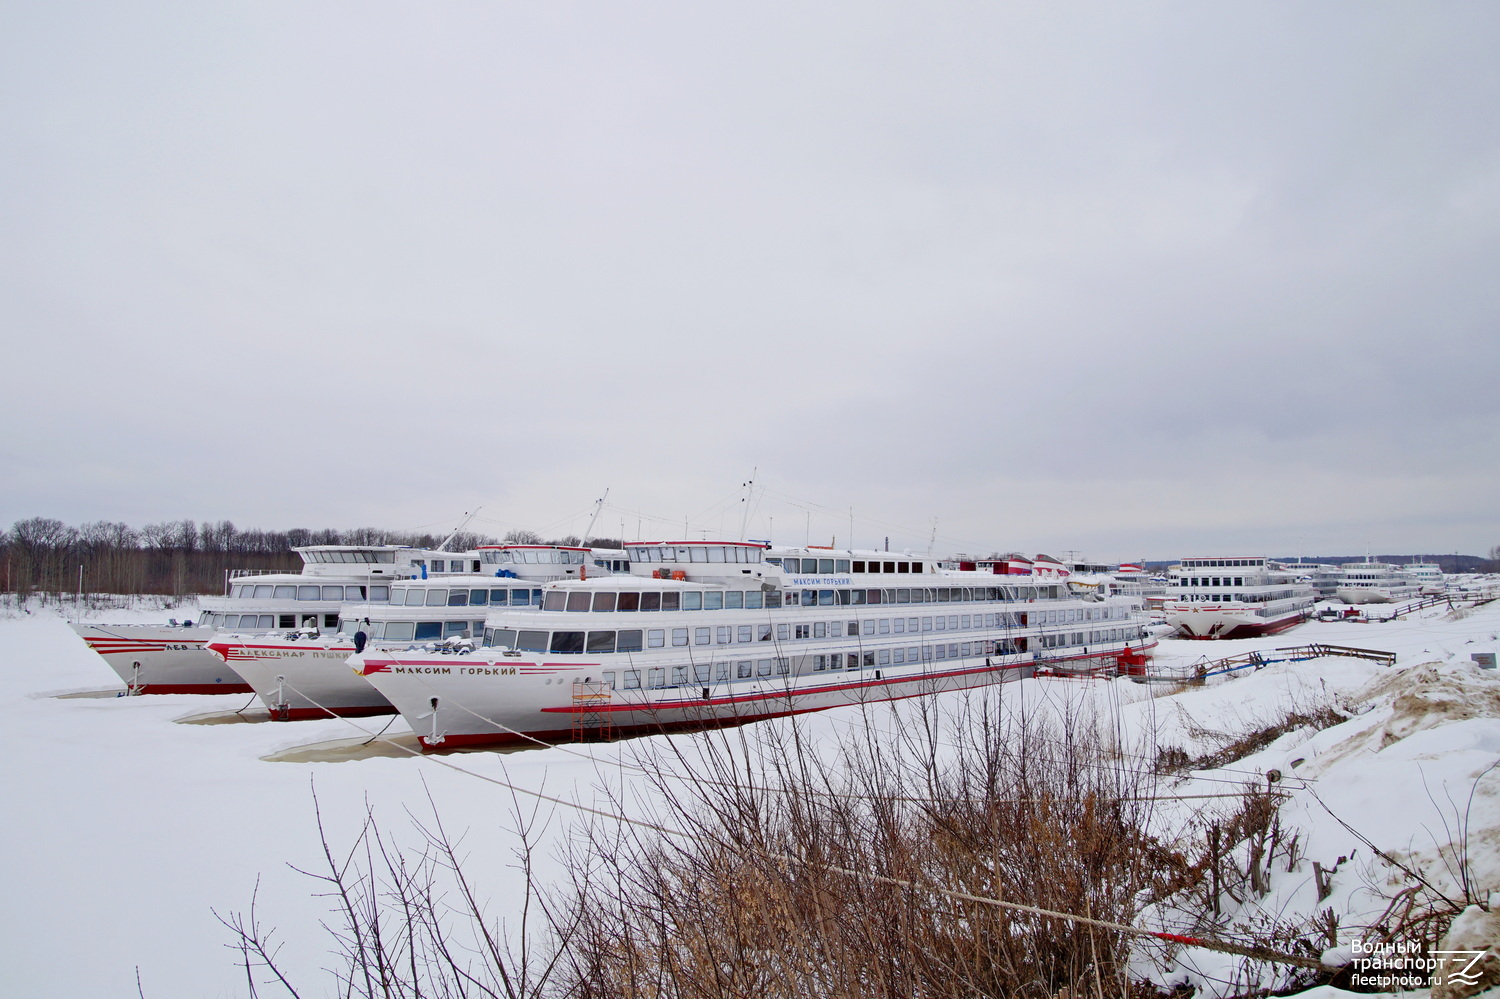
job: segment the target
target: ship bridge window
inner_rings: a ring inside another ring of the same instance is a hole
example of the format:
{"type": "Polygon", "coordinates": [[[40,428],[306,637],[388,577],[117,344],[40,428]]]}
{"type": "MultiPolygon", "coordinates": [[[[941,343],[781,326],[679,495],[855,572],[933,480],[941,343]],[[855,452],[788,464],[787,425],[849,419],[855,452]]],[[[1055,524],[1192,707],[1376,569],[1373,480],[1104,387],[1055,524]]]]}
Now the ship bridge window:
{"type": "Polygon", "coordinates": [[[445,606],[447,602],[448,589],[430,589],[426,591],[425,606],[445,606]]]}
{"type": "Polygon", "coordinates": [[[617,609],[621,612],[635,612],[641,610],[641,594],[634,592],[623,592],[618,595],[617,609]]]}
{"type": "Polygon", "coordinates": [[[291,585],[278,585],[274,587],[273,598],[292,600],[296,599],[296,587],[291,585]]]}
{"type": "Polygon", "coordinates": [[[681,610],[698,610],[702,609],[702,593],[699,591],[689,591],[681,594],[681,610]]]}
{"type": "MultiPolygon", "coordinates": [[[[345,598],[345,588],[342,586],[323,586],[319,588],[320,594],[320,599],[340,601],[345,598]]],[[[354,586],[349,589],[357,589],[354,586]]]]}
{"type": "Polygon", "coordinates": [[[524,651],[535,651],[542,652],[547,650],[549,634],[547,631],[523,630],[517,632],[515,648],[524,651]]]}
{"type": "Polygon", "coordinates": [[[581,631],[557,631],[552,633],[549,652],[566,654],[583,653],[585,643],[585,633],[581,631]]]}
{"type": "Polygon", "coordinates": [[[613,592],[598,592],[593,594],[592,605],[592,610],[596,612],[614,612],[616,605],[616,600],[617,594],[613,592]]]}
{"type": "Polygon", "coordinates": [[[469,591],[469,604],[475,606],[485,606],[488,602],[488,591],[483,589],[474,589],[469,591]]]}
{"type": "MultiPolygon", "coordinates": [[[[385,602],[389,600],[390,588],[385,585],[373,585],[369,587],[369,600],[372,602],[385,602]]],[[[356,587],[350,587],[350,589],[359,589],[356,587]]]]}
{"type": "Polygon", "coordinates": [[[676,592],[665,592],[661,594],[661,607],[662,611],[674,611],[679,609],[679,600],[680,594],[676,592]]]}
{"type": "Polygon", "coordinates": [[[661,600],[662,594],[658,592],[644,592],[640,594],[640,610],[643,612],[652,612],[661,610],[661,600]]]}

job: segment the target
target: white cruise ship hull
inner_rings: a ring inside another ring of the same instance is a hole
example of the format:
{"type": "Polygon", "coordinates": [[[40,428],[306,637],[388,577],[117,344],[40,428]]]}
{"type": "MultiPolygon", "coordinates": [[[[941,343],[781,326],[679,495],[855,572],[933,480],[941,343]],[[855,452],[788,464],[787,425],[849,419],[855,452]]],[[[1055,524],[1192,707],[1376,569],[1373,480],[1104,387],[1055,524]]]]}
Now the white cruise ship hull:
{"type": "Polygon", "coordinates": [[[205,648],[205,642],[213,635],[209,628],[162,625],[92,625],[72,624],[72,628],[90,648],[101,656],[134,694],[226,694],[249,693],[251,688],[242,677],[223,661],[205,648]]]}
{"type": "Polygon", "coordinates": [[[1300,624],[1308,619],[1308,612],[1299,610],[1272,617],[1262,617],[1256,613],[1258,608],[1249,606],[1184,604],[1166,604],[1166,623],[1177,628],[1179,637],[1191,639],[1231,639],[1250,638],[1277,634],[1300,624]]]}
{"type": "Polygon", "coordinates": [[[1339,587],[1335,592],[1336,599],[1348,604],[1387,603],[1416,598],[1420,595],[1420,587],[1416,585],[1395,587],[1339,587]]]}
{"type": "Polygon", "coordinates": [[[348,667],[347,660],[354,651],[352,642],[314,639],[293,641],[268,637],[261,638],[220,634],[206,644],[211,654],[238,673],[262,700],[275,720],[298,720],[330,717],[352,717],[392,714],[397,710],[388,699],[348,667]]]}
{"type": "MultiPolygon", "coordinates": [[[[482,745],[549,743],[736,725],[781,716],[987,686],[1027,677],[1040,668],[1082,673],[1115,663],[1130,643],[1119,642],[1073,656],[1039,657],[1032,653],[913,664],[659,688],[611,689],[599,681],[607,668],[602,662],[526,653],[511,656],[491,649],[452,655],[370,652],[350,658],[350,665],[397,707],[427,750],[482,745]]],[[[1129,645],[1138,654],[1156,645],[1153,641],[1129,645]]]]}

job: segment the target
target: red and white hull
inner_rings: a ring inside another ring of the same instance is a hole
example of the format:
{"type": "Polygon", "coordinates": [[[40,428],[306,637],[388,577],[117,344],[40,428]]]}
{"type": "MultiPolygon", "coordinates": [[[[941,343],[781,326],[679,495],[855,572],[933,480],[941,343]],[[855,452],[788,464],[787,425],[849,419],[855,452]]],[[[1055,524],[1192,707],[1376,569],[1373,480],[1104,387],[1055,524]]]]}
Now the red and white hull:
{"type": "Polygon", "coordinates": [[[396,706],[426,749],[549,742],[728,726],[807,712],[987,686],[1028,676],[1040,668],[1072,665],[1083,675],[1084,659],[1096,664],[1125,652],[1125,642],[1085,655],[1052,658],[976,656],[934,668],[934,662],[729,682],[722,681],[653,689],[613,689],[599,681],[608,668],[598,660],[524,653],[512,655],[490,649],[455,655],[369,652],[351,658],[349,664],[396,706]]]}
{"type": "Polygon", "coordinates": [[[299,720],[334,716],[353,717],[396,713],[395,707],[376,689],[350,669],[346,661],[355,649],[348,639],[287,639],[220,634],[207,643],[208,650],[242,677],[266,705],[274,720],[299,720]]]}
{"type": "Polygon", "coordinates": [[[250,693],[251,688],[242,677],[217,656],[207,650],[204,643],[213,634],[209,628],[162,625],[92,625],[72,624],[73,629],[91,649],[101,655],[133,694],[209,693],[214,694],[250,693]]]}

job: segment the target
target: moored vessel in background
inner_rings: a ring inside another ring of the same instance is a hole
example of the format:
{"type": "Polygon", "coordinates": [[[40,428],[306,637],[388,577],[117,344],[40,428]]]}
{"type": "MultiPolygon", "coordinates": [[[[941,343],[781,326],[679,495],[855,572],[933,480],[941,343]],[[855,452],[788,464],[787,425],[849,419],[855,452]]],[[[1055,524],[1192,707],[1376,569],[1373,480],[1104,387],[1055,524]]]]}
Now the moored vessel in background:
{"type": "Polygon", "coordinates": [[[1402,567],[1393,564],[1367,561],[1343,564],[1335,592],[1336,598],[1348,604],[1385,603],[1414,599],[1421,594],[1421,585],[1416,579],[1402,571],[1402,567]]]}
{"type": "Polygon", "coordinates": [[[540,605],[542,582],[596,576],[612,571],[594,562],[589,548],[546,545],[500,545],[482,547],[465,555],[464,567],[475,571],[465,574],[434,574],[393,583],[379,601],[345,604],[341,619],[326,634],[284,633],[245,635],[220,632],[207,641],[207,649],[229,665],[252,687],[276,720],[390,714],[396,710],[382,694],[346,666],[347,657],[367,648],[423,651],[477,644],[487,614],[495,607],[520,608],[540,605]]]}
{"type": "Polygon", "coordinates": [[[301,573],[231,572],[225,597],[199,597],[200,619],[180,625],[70,625],[96,653],[100,654],[126,685],[129,694],[214,693],[250,693],[251,687],[219,657],[205,649],[205,642],[221,627],[253,633],[300,629],[335,630],[343,605],[367,600],[384,601],[390,581],[448,570],[452,562],[466,568],[470,560],[460,554],[393,545],[319,545],[294,548],[304,563],[301,573]]]}
{"type": "Polygon", "coordinates": [[[1199,639],[1247,638],[1279,633],[1305,621],[1312,613],[1317,593],[1302,573],[1263,557],[1191,558],[1169,568],[1164,609],[1166,623],[1177,628],[1181,637],[1199,639]]]}

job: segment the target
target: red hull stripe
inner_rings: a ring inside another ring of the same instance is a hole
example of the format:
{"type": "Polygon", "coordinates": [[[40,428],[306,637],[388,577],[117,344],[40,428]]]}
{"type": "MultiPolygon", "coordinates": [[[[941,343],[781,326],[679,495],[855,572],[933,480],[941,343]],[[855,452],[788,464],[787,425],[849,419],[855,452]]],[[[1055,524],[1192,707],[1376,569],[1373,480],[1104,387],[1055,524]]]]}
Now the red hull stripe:
{"type": "Polygon", "coordinates": [[[292,721],[325,719],[331,716],[342,717],[363,717],[396,714],[396,707],[389,705],[366,705],[354,707],[344,707],[330,706],[329,711],[318,708],[291,708],[283,710],[271,710],[271,716],[274,721],[292,721]]]}
{"type": "Polygon", "coordinates": [[[148,683],[136,689],[143,694],[245,694],[254,693],[253,688],[247,684],[226,682],[211,684],[192,684],[148,683]]]}

